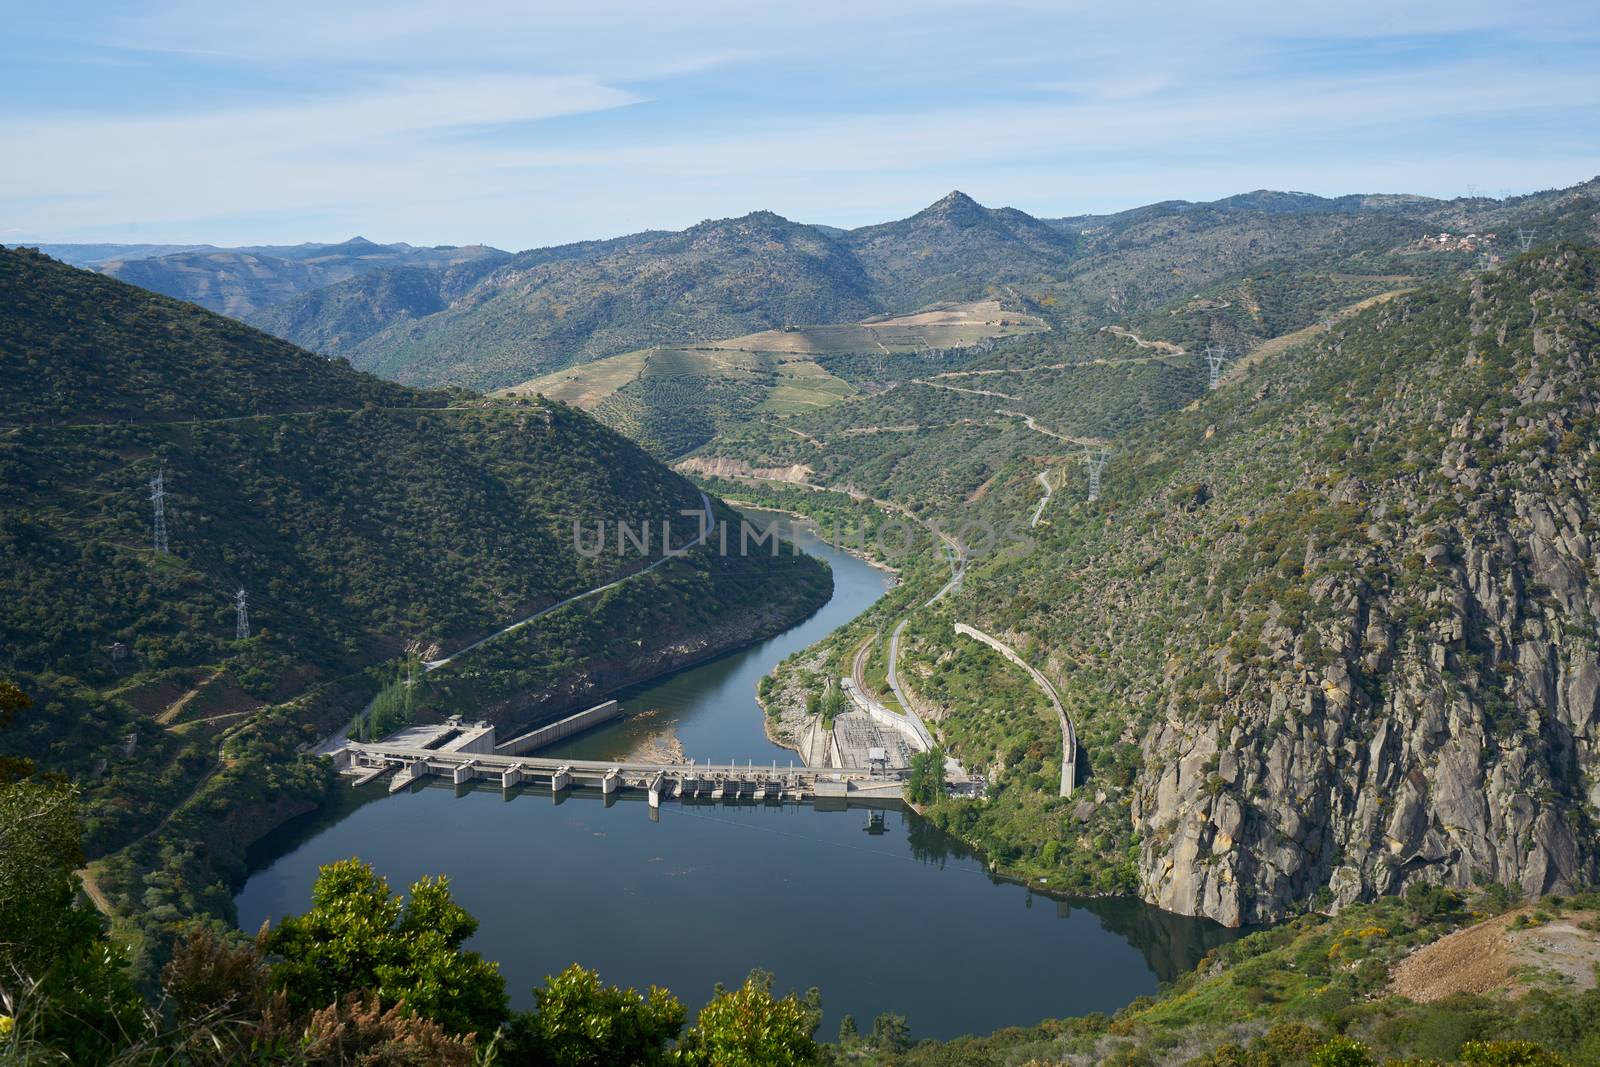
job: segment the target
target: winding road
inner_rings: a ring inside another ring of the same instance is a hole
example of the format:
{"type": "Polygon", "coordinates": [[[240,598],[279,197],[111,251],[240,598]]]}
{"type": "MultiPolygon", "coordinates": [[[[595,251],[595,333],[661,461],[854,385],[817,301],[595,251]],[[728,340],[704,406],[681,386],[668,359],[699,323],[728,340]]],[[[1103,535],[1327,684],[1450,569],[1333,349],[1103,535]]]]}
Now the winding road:
{"type": "Polygon", "coordinates": [[[1040,472],[1035,476],[1043,488],[1044,494],[1033,512],[1029,522],[1030,527],[1036,527],[1042,515],[1043,511],[1049,502],[1053,491],[1045,472],[1040,472]]]}
{"type": "Polygon", "coordinates": [[[964,623],[955,623],[954,632],[971,637],[989,646],[1015,665],[1027,671],[1037,685],[1045,692],[1058,717],[1063,743],[1063,749],[1059,795],[1063,797],[1072,797],[1075,780],[1075,771],[1077,755],[1077,744],[1075,732],[1060,697],[1055,688],[1044,675],[1028,663],[1010,646],[976,628],[964,623]]]}

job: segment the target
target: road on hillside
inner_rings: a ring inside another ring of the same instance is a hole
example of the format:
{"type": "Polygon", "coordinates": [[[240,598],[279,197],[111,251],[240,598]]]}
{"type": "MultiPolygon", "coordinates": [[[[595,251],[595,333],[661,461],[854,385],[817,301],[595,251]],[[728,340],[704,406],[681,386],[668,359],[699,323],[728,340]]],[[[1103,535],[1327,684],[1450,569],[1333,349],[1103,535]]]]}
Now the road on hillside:
{"type": "Polygon", "coordinates": [[[700,492],[704,516],[695,540],[641,569],[602,585],[574,595],[550,605],[491,634],[443,658],[425,662],[424,669],[431,672],[505,635],[528,625],[568,605],[616,587],[628,581],[649,573],[704,542],[714,524],[713,510],[708,495],[700,492]]]}
{"type": "Polygon", "coordinates": [[[1063,749],[1059,795],[1070,798],[1074,787],[1077,750],[1076,734],[1059,695],[1052,683],[1040,672],[1027,662],[1009,645],[976,628],[964,623],[955,623],[954,632],[971,637],[991,647],[1009,661],[1026,671],[1039,688],[1043,690],[1057,714],[1062,735],[1063,749]]]}

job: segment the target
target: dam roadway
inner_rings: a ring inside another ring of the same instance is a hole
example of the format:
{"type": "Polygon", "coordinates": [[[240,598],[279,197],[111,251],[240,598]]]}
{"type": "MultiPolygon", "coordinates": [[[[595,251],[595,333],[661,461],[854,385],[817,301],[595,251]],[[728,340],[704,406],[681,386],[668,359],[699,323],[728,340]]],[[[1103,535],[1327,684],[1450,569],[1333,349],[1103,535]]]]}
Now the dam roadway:
{"type": "Polygon", "coordinates": [[[335,756],[338,769],[365,782],[393,770],[398,772],[390,787],[392,793],[431,776],[448,777],[456,785],[484,779],[507,789],[521,785],[548,785],[554,794],[577,785],[598,788],[607,795],[618,790],[647,790],[652,808],[665,799],[691,797],[772,801],[828,797],[896,801],[902,800],[902,775],[895,770],[823,768],[746,764],[663,764],[428,749],[381,743],[350,743],[335,756]]]}

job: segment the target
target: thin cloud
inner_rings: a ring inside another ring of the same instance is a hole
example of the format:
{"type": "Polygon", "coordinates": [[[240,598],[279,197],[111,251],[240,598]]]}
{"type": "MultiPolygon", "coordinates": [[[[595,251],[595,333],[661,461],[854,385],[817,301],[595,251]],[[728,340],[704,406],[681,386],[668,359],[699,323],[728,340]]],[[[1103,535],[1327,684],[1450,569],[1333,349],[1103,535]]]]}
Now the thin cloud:
{"type": "Polygon", "coordinates": [[[1068,213],[1138,196],[1189,198],[1286,183],[1316,191],[1458,191],[1468,183],[1524,188],[1586,178],[1597,166],[1598,45],[1581,5],[1542,2],[1536,15],[1485,0],[1347,0],[1337,21],[1305,6],[1249,1],[1213,9],[1132,0],[1114,5],[1068,0],[872,4],[821,0],[775,14],[728,1],[682,3],[667,16],[642,0],[364,4],[238,7],[182,1],[92,20],[54,21],[21,46],[28,63],[46,62],[52,42],[73,41],[54,73],[72,93],[29,75],[0,121],[0,139],[28,162],[0,194],[0,216],[33,234],[110,236],[135,219],[153,239],[231,243],[329,238],[356,231],[430,243],[481,240],[512,248],[677,224],[766,206],[813,221],[855,224],[919,206],[953,187],[1038,212],[1068,213]],[[155,86],[144,98],[85,66],[96,45],[174,56],[127,75],[155,86]],[[101,77],[118,113],[65,111],[103,98],[76,90],[101,77]],[[226,66],[202,61],[207,50],[238,53],[226,66]],[[173,96],[184,77],[213,90],[173,96]]]}

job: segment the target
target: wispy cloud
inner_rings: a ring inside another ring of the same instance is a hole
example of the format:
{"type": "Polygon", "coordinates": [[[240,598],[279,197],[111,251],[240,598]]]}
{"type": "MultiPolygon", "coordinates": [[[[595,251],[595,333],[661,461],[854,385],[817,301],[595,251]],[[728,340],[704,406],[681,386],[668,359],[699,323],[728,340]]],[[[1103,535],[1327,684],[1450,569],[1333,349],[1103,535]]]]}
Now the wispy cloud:
{"type": "Polygon", "coordinates": [[[0,221],[35,238],[106,237],[137,221],[145,238],[223,243],[336,237],[351,233],[428,242],[483,240],[514,247],[669,225],[766,206],[815,221],[853,224],[912,209],[952,187],[1047,214],[1286,184],[1319,192],[1390,190],[1456,193],[1469,184],[1523,188],[1581,179],[1600,169],[1600,36],[1587,3],[1544,0],[1514,10],[1498,0],[1346,0],[1335,19],[1319,8],[1251,0],[1203,9],[1151,0],[817,1],[767,11],[735,0],[698,0],[663,10],[647,0],[490,0],[448,4],[411,0],[235,5],[170,0],[85,19],[38,9],[19,21],[11,73],[0,72],[0,142],[29,166],[13,169],[0,193],[0,221]],[[106,57],[136,57],[122,68],[102,66],[106,57]]]}

